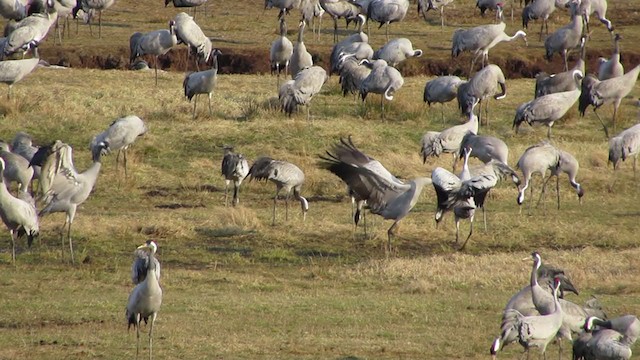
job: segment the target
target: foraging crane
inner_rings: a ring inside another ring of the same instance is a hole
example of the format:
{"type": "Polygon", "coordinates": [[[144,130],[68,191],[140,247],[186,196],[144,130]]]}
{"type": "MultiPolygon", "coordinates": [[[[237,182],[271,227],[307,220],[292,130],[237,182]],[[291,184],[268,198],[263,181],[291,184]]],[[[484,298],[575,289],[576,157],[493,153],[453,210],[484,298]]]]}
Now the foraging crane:
{"type": "Polygon", "coordinates": [[[371,72],[370,68],[364,64],[360,64],[360,61],[356,59],[353,56],[345,55],[341,61],[340,80],[341,87],[343,92],[343,97],[348,93],[355,94],[359,94],[360,89],[364,80],[368,77],[371,72]]]}
{"type": "Polygon", "coordinates": [[[16,60],[8,60],[0,61],[0,82],[8,85],[7,99],[11,99],[11,90],[14,84],[22,80],[27,75],[31,73],[36,68],[39,63],[39,57],[33,57],[35,58],[16,60]]]}
{"type": "Polygon", "coordinates": [[[419,49],[414,50],[411,41],[406,38],[397,38],[388,42],[381,48],[375,51],[373,55],[373,60],[381,59],[387,61],[389,66],[396,67],[401,62],[410,57],[422,57],[423,51],[419,49]]]}
{"type": "Polygon", "coordinates": [[[233,151],[233,146],[224,146],[224,154],[221,167],[221,172],[225,179],[225,207],[228,206],[228,191],[229,183],[233,181],[234,188],[232,204],[235,207],[239,202],[239,189],[242,182],[249,172],[249,168],[248,163],[243,154],[235,153],[233,151]]]}
{"type": "Polygon", "coordinates": [[[105,149],[107,153],[117,150],[116,163],[116,172],[118,167],[120,153],[123,152],[123,157],[125,173],[125,178],[127,175],[127,150],[135,141],[139,137],[144,135],[148,130],[143,120],[137,116],[130,115],[114,120],[111,124],[108,129],[93,137],[90,143],[90,149],[93,153],[99,147],[103,146],[99,144],[108,144],[107,148],[105,149]]]}
{"type": "Polygon", "coordinates": [[[363,103],[366,99],[368,93],[374,93],[381,94],[381,115],[383,119],[385,118],[384,107],[384,100],[392,101],[394,97],[395,92],[399,90],[404,84],[404,80],[401,74],[396,68],[389,66],[385,60],[375,60],[371,62],[365,59],[360,62],[360,64],[366,63],[371,64],[371,72],[362,82],[360,90],[360,93],[363,103]]]}
{"type": "Polygon", "coordinates": [[[549,61],[551,61],[553,54],[556,53],[562,54],[564,62],[564,70],[567,71],[568,69],[567,55],[569,50],[576,48],[582,44],[582,36],[583,26],[582,17],[577,10],[577,6],[579,6],[580,0],[571,0],[570,7],[572,16],[569,24],[557,30],[546,38],[544,45],[546,51],[545,58],[549,61]]]}
{"type": "Polygon", "coordinates": [[[360,8],[353,2],[346,0],[319,0],[320,5],[329,16],[331,16],[334,22],[334,43],[338,41],[338,22],[337,24],[339,18],[345,18],[348,22],[356,19],[360,12],[360,8]]]}
{"type": "MultiPolygon", "coordinates": [[[[458,88],[457,98],[459,107],[463,115],[469,116],[477,101],[479,105],[478,117],[480,122],[482,119],[482,101],[492,96],[496,101],[506,97],[506,82],[504,74],[498,65],[489,64],[476,73],[468,82],[461,84],[458,88]]],[[[488,101],[486,101],[485,110],[485,124],[488,124],[488,101]]]]}
{"type": "Polygon", "coordinates": [[[348,140],[342,139],[328,151],[326,156],[319,156],[323,161],[320,165],[342,179],[359,199],[367,201],[371,212],[389,220],[395,220],[387,232],[388,240],[385,252],[391,252],[391,242],[400,221],[409,214],[411,210],[416,204],[425,185],[431,184],[432,180],[427,177],[418,177],[406,183],[399,180],[394,176],[378,161],[361,152],[353,143],[349,136],[348,140]]]}
{"type": "Polygon", "coordinates": [[[579,102],[579,111],[583,117],[588,105],[594,105],[594,112],[601,123],[605,132],[606,137],[609,137],[607,126],[602,121],[597,111],[601,106],[608,103],[612,103],[614,109],[612,119],[614,133],[616,128],[616,119],[617,111],[623,98],[627,96],[633,89],[640,73],[640,65],[639,65],[621,76],[601,81],[589,76],[584,79],[582,85],[582,91],[579,102]]]}
{"type": "Polygon", "coordinates": [[[565,115],[575,104],[580,96],[581,91],[578,87],[583,76],[582,72],[578,70],[574,70],[574,78],[576,85],[576,89],[569,91],[562,92],[545,95],[536,98],[519,106],[516,112],[513,123],[513,127],[516,133],[523,122],[527,122],[531,127],[536,123],[544,124],[548,127],[547,136],[551,140],[551,129],[554,123],[565,115]]]}
{"type": "Polygon", "coordinates": [[[183,81],[183,87],[185,96],[190,102],[194,97],[193,118],[196,119],[196,113],[197,99],[200,94],[207,94],[208,96],[209,116],[212,116],[211,100],[212,94],[216,86],[217,82],[218,62],[217,57],[222,54],[219,49],[213,49],[210,56],[210,60],[212,63],[212,67],[208,70],[193,72],[186,75],[183,81]]]}
{"type": "Polygon", "coordinates": [[[600,64],[598,72],[598,79],[601,81],[616,77],[622,76],[624,74],[624,70],[623,66],[620,62],[619,42],[623,37],[619,34],[615,34],[614,39],[614,49],[611,58],[607,59],[600,64]]]}
{"type": "Polygon", "coordinates": [[[441,103],[442,105],[441,112],[443,125],[444,123],[444,103],[449,102],[456,99],[458,88],[464,81],[457,76],[441,76],[426,82],[424,91],[423,100],[425,102],[431,107],[431,103],[441,103]]]}
{"type": "Polygon", "coordinates": [[[130,64],[137,58],[144,55],[154,55],[155,82],[157,87],[158,80],[157,69],[158,57],[167,53],[177,44],[177,38],[175,30],[176,21],[172,20],[169,23],[169,29],[156,30],[144,34],[139,32],[134,33],[130,38],[130,64]]]}
{"type": "Polygon", "coordinates": [[[612,163],[614,170],[614,174],[617,169],[620,160],[624,161],[628,158],[633,158],[633,164],[634,178],[636,175],[637,159],[640,152],[640,124],[637,124],[623,131],[609,140],[609,149],[608,162],[612,163]]]}
{"type": "Polygon", "coordinates": [[[28,245],[30,247],[34,238],[38,236],[39,230],[38,218],[33,199],[25,192],[18,198],[11,195],[4,180],[5,161],[0,157],[0,217],[10,232],[12,244],[12,260],[15,265],[16,253],[16,249],[15,245],[16,239],[26,234],[28,245]]]}
{"type": "Polygon", "coordinates": [[[290,67],[291,75],[292,79],[295,79],[296,75],[302,70],[313,66],[313,62],[311,54],[308,52],[304,43],[304,31],[306,24],[304,21],[300,21],[299,26],[298,38],[296,44],[294,45],[292,54],[290,62],[290,67]]]}
{"type": "Polygon", "coordinates": [[[182,11],[174,17],[175,27],[175,32],[178,43],[184,43],[187,47],[187,60],[184,64],[188,64],[188,59],[193,52],[196,66],[199,72],[199,61],[208,62],[212,49],[212,44],[209,38],[204,33],[192,17],[182,11]]]}
{"type": "MultiPolygon", "coordinates": [[[[524,186],[519,189],[519,193],[517,201],[519,205],[523,204],[525,196],[525,191],[531,184],[531,178],[533,174],[540,173],[544,180],[547,169],[551,170],[550,176],[544,181],[540,199],[543,197],[546,185],[552,176],[557,176],[557,191],[558,209],[560,208],[559,185],[559,176],[561,172],[567,173],[569,177],[570,185],[575,189],[580,203],[585,191],[580,184],[576,182],[576,178],[579,167],[577,160],[572,155],[565,151],[559,149],[544,140],[543,142],[527,148],[518,161],[516,167],[522,171],[525,181],[524,186]]],[[[531,190],[531,195],[533,195],[533,186],[531,190]]]]}
{"type": "Polygon", "coordinates": [[[21,1],[17,0],[0,0],[0,17],[4,18],[8,20],[13,20],[17,21],[21,20],[27,16],[27,5],[21,1]]]}
{"type": "Polygon", "coordinates": [[[369,5],[367,14],[367,18],[373,21],[379,22],[380,24],[379,28],[386,24],[385,32],[387,42],[389,40],[389,35],[388,31],[390,23],[402,21],[406,15],[409,5],[409,0],[372,0],[369,5]]]}
{"type": "Polygon", "coordinates": [[[3,173],[4,180],[8,185],[12,182],[18,183],[18,193],[22,192],[27,193],[29,189],[29,185],[34,175],[34,168],[29,166],[29,161],[20,155],[12,152],[7,143],[0,141],[0,156],[5,162],[3,173]]]}
{"type": "Polygon", "coordinates": [[[504,0],[476,0],[476,7],[480,9],[481,16],[484,17],[487,10],[492,10],[496,12],[496,23],[503,21],[503,16],[504,0]]]}
{"type": "Polygon", "coordinates": [[[298,105],[305,105],[307,109],[307,120],[311,120],[310,113],[310,103],[314,96],[319,93],[323,85],[329,79],[326,72],[321,66],[313,66],[300,71],[296,76],[294,80],[290,80],[283,84],[279,91],[279,98],[282,109],[287,115],[291,116],[292,112],[296,109],[298,105]]]}
{"type": "MultiPolygon", "coordinates": [[[[479,125],[478,118],[474,113],[472,108],[467,122],[463,124],[453,126],[444,130],[441,132],[429,131],[423,135],[421,142],[421,154],[423,158],[423,163],[425,163],[427,158],[434,155],[439,157],[443,153],[451,153],[453,156],[453,170],[455,171],[458,155],[460,151],[460,145],[465,135],[469,132],[477,134],[479,125]]],[[[475,107],[476,102],[473,106],[475,107]]]]}
{"type": "Polygon", "coordinates": [[[561,92],[569,91],[581,88],[580,83],[577,82],[575,76],[575,71],[579,71],[583,74],[585,74],[586,42],[586,37],[583,37],[581,41],[581,55],[572,69],[555,74],[549,75],[544,72],[536,74],[535,95],[536,98],[544,95],[561,92]]]}
{"type": "MultiPolygon", "coordinates": [[[[71,233],[71,229],[78,206],[85,202],[90,194],[97,180],[101,166],[100,158],[104,150],[108,148],[108,144],[102,143],[95,147],[92,154],[93,158],[93,163],[82,173],[78,173],[73,164],[72,149],[69,145],[64,144],[58,148],[49,157],[59,157],[59,163],[58,170],[54,175],[50,190],[45,192],[44,207],[40,212],[38,216],[43,216],[50,213],[59,212],[66,212],[65,222],[61,230],[61,237],[63,245],[64,243],[64,230],[68,223],[67,235],[72,263],[75,263],[71,233]]],[[[41,148],[40,151],[47,151],[46,148],[41,148]]],[[[43,163],[38,163],[34,165],[43,165],[43,163]]]]}
{"type": "Polygon", "coordinates": [[[502,22],[498,24],[483,25],[467,29],[456,29],[452,38],[452,57],[456,57],[463,52],[468,51],[474,52],[475,55],[472,60],[470,74],[473,70],[475,62],[478,57],[482,57],[482,67],[485,67],[485,61],[488,65],[488,54],[491,48],[502,42],[509,42],[522,37],[527,46],[526,32],[519,30],[512,36],[508,36],[505,32],[506,24],[502,22]]]}
{"type": "Polygon", "coordinates": [[[293,189],[293,196],[300,202],[303,216],[303,221],[306,220],[306,215],[309,209],[309,205],[307,199],[301,196],[301,192],[302,186],[305,180],[305,175],[299,167],[289,162],[274,159],[265,156],[260,158],[255,161],[249,170],[248,176],[252,179],[270,181],[276,185],[276,191],[273,202],[273,207],[272,226],[275,226],[276,210],[276,205],[279,192],[284,189],[285,193],[285,220],[288,220],[288,203],[291,192],[293,189]]]}
{"type": "Polygon", "coordinates": [[[555,4],[555,0],[537,0],[526,5],[522,12],[522,22],[523,28],[527,29],[529,21],[538,19],[542,19],[540,29],[539,40],[542,41],[542,33],[546,26],[546,35],[549,36],[548,22],[549,16],[554,12],[556,8],[555,4]]]}
{"type": "Polygon", "coordinates": [[[276,72],[277,74],[277,87],[280,87],[279,77],[283,67],[285,71],[285,79],[288,72],[288,68],[293,52],[293,45],[290,40],[286,37],[287,31],[286,23],[283,17],[280,20],[280,36],[272,42],[270,50],[270,55],[269,57],[270,61],[271,73],[276,72]]]}
{"type": "Polygon", "coordinates": [[[129,296],[126,309],[126,317],[128,321],[128,329],[132,324],[136,330],[137,347],[136,348],[136,359],[138,358],[140,343],[140,324],[143,319],[146,325],[149,321],[149,359],[152,360],[153,330],[154,324],[162,303],[163,291],[159,284],[160,272],[160,264],[155,257],[157,250],[157,244],[153,241],[147,241],[146,243],[138,247],[134,253],[135,259],[132,269],[134,284],[137,280],[139,281],[129,296]],[[140,252],[140,250],[146,250],[146,255],[140,252]]]}
{"type": "Polygon", "coordinates": [[[425,21],[427,21],[426,13],[430,10],[438,10],[439,8],[441,23],[441,32],[444,27],[444,7],[449,4],[453,2],[453,0],[418,0],[418,13],[421,14],[425,21]]]}
{"type": "Polygon", "coordinates": [[[352,44],[362,42],[367,44],[369,38],[367,34],[363,32],[363,28],[366,21],[366,17],[361,14],[357,16],[358,27],[357,31],[334,45],[330,57],[330,65],[331,73],[338,71],[338,64],[344,54],[344,50],[352,44]]]}
{"type": "Polygon", "coordinates": [[[78,5],[73,11],[73,15],[75,19],[80,9],[81,9],[87,14],[89,14],[86,21],[89,25],[91,32],[91,19],[92,15],[96,10],[98,13],[98,22],[99,28],[98,37],[101,38],[101,16],[103,11],[111,7],[115,2],[115,0],[78,0],[78,5]]]}
{"type": "Polygon", "coordinates": [[[590,332],[599,329],[610,329],[617,332],[622,335],[622,341],[627,345],[633,345],[640,335],[640,320],[634,315],[625,315],[615,318],[606,320],[593,316],[587,318],[584,324],[584,330],[590,332]]]}

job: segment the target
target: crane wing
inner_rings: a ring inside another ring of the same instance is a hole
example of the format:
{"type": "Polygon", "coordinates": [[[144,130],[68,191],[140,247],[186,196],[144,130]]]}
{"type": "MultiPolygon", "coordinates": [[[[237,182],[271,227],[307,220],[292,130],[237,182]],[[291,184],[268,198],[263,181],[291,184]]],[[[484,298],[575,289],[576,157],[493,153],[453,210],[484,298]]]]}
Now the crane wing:
{"type": "Polygon", "coordinates": [[[456,195],[462,184],[458,176],[441,167],[437,167],[432,171],[431,178],[437,196],[438,208],[443,209],[447,209],[452,207],[456,199],[456,195]]]}
{"type": "MultiPolygon", "coordinates": [[[[149,257],[148,250],[142,249],[136,249],[134,252],[134,261],[132,265],[132,269],[131,276],[132,282],[137,285],[145,280],[147,275],[147,271],[149,266],[149,257]]],[[[155,262],[156,268],[155,274],[157,279],[160,280],[160,262],[155,258],[152,260],[155,262]]]]}

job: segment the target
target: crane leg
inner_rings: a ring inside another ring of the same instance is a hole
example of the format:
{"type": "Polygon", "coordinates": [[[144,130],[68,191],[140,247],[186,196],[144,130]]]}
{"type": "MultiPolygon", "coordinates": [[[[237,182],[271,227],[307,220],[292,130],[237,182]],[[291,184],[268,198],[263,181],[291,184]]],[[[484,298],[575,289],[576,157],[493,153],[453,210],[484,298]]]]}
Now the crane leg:
{"type": "Polygon", "coordinates": [[[337,19],[338,18],[334,17],[334,43],[337,43],[338,41],[338,37],[337,33],[338,29],[337,19]]]}
{"type": "Polygon", "coordinates": [[[71,235],[71,229],[72,223],[70,220],[69,222],[67,236],[68,237],[70,252],[71,256],[72,264],[75,264],[75,261],[73,247],[71,235]]]}
{"type": "Polygon", "coordinates": [[[614,106],[613,117],[613,133],[617,132],[616,131],[616,124],[617,110],[619,106],[619,102],[617,101],[612,105],[614,106]]]}
{"type": "Polygon", "coordinates": [[[228,207],[228,192],[229,180],[225,180],[225,207],[228,207]]]}
{"type": "Polygon", "coordinates": [[[568,71],[568,64],[567,55],[568,53],[566,49],[563,51],[564,65],[564,71],[568,71]]]}
{"type": "Polygon", "coordinates": [[[391,253],[392,249],[391,243],[392,239],[395,234],[395,229],[396,229],[398,225],[398,221],[395,221],[392,225],[388,230],[388,240],[387,245],[385,249],[385,252],[388,257],[390,253],[391,253]]]}
{"type": "Polygon", "coordinates": [[[550,141],[551,139],[551,126],[548,126],[547,137],[550,141]]]}
{"type": "Polygon", "coordinates": [[[559,190],[560,192],[559,180],[559,176],[556,176],[556,189],[557,201],[557,205],[558,211],[560,208],[560,195],[559,190]]]}
{"type": "Polygon", "coordinates": [[[470,219],[470,231],[465,241],[461,247],[460,247],[459,251],[463,251],[467,243],[472,235],[473,231],[473,215],[470,219]]]}
{"type": "Polygon", "coordinates": [[[127,151],[126,147],[123,151],[123,159],[125,175],[125,180],[128,176],[127,165],[127,151]]]}
{"type": "Polygon", "coordinates": [[[234,183],[234,189],[233,200],[232,200],[234,208],[239,202],[239,183],[238,185],[235,181],[234,183]]]}
{"type": "Polygon", "coordinates": [[[484,227],[485,233],[487,230],[487,224],[486,213],[484,205],[482,207],[483,217],[484,227]]]}
{"type": "Polygon", "coordinates": [[[212,93],[210,93],[208,94],[208,98],[209,114],[211,118],[212,116],[212,110],[211,101],[212,93]]]}
{"type": "Polygon", "coordinates": [[[276,203],[277,199],[280,189],[281,188],[277,187],[276,192],[274,197],[273,206],[272,222],[272,226],[275,226],[276,207],[276,203]]]}
{"type": "Polygon", "coordinates": [[[548,183],[553,176],[554,175],[550,175],[544,182],[542,188],[541,194],[537,203],[536,206],[537,207],[539,206],[541,201],[542,201],[543,207],[546,211],[546,206],[544,200],[545,195],[546,191],[546,187],[548,183]]]}
{"type": "Polygon", "coordinates": [[[12,244],[12,261],[15,266],[16,256],[16,243],[15,239],[14,232],[12,229],[10,232],[12,244]]]}
{"type": "Polygon", "coordinates": [[[196,112],[197,100],[199,96],[199,94],[196,94],[194,98],[193,115],[193,119],[197,118],[196,117],[196,112]]]}
{"type": "Polygon", "coordinates": [[[456,215],[455,220],[456,231],[455,244],[457,245],[459,242],[459,234],[460,224],[460,220],[456,215]]]}
{"type": "Polygon", "coordinates": [[[444,16],[443,11],[444,7],[442,5],[440,8],[441,27],[441,33],[444,29],[444,16]]]}
{"type": "Polygon", "coordinates": [[[290,195],[290,193],[287,193],[285,197],[285,221],[288,221],[288,203],[290,195]]]}
{"type": "Polygon", "coordinates": [[[152,354],[153,334],[153,328],[157,313],[153,313],[151,316],[150,322],[149,339],[149,360],[152,360],[152,354]]]}
{"type": "Polygon", "coordinates": [[[136,314],[136,325],[135,323],[136,331],[136,340],[137,344],[136,349],[136,358],[137,360],[139,355],[140,339],[140,330],[141,314],[137,313],[139,314],[136,314]]]}
{"type": "Polygon", "coordinates": [[[380,101],[381,109],[381,116],[382,120],[385,120],[384,107],[384,95],[381,95],[381,103],[380,101]]]}
{"type": "Polygon", "coordinates": [[[600,122],[603,127],[603,129],[605,133],[606,138],[609,139],[609,135],[607,126],[604,123],[597,112],[597,111],[594,107],[594,113],[600,122]]]}
{"type": "Polygon", "coordinates": [[[157,87],[158,83],[158,75],[157,68],[158,56],[155,56],[154,59],[155,78],[155,84],[157,87]]]}
{"type": "Polygon", "coordinates": [[[116,171],[117,173],[118,169],[120,154],[121,150],[119,149],[117,153],[116,160],[116,171]]]}

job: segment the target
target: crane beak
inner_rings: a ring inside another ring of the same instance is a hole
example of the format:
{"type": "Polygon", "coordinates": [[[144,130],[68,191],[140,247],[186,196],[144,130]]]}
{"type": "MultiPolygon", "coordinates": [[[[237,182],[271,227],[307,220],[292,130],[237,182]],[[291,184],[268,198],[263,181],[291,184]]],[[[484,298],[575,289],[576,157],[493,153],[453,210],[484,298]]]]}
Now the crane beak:
{"type": "Polygon", "coordinates": [[[148,244],[146,243],[144,244],[143,244],[137,247],[137,249],[148,249],[150,248],[148,244]]]}

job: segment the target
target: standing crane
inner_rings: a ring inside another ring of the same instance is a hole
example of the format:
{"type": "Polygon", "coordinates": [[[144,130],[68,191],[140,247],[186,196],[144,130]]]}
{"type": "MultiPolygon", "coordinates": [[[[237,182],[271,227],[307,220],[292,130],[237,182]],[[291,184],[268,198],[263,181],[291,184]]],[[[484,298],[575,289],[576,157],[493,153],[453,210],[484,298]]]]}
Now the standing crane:
{"type": "Polygon", "coordinates": [[[406,38],[398,38],[387,42],[383,47],[374,52],[373,59],[381,59],[387,61],[389,66],[396,67],[400,63],[410,57],[422,57],[423,51],[419,49],[414,50],[411,41],[406,38]]]}
{"type": "Polygon", "coordinates": [[[537,0],[526,5],[522,12],[522,22],[523,28],[527,29],[529,21],[532,20],[541,19],[541,25],[540,29],[539,40],[542,41],[542,37],[543,29],[547,28],[546,29],[546,35],[549,36],[548,22],[549,16],[554,12],[556,8],[555,4],[555,0],[537,0]]]}
{"type": "Polygon", "coordinates": [[[557,30],[546,38],[544,44],[546,52],[545,57],[548,61],[551,61],[553,54],[557,52],[563,56],[565,72],[568,70],[568,63],[567,59],[568,51],[578,47],[582,44],[583,18],[577,10],[581,0],[571,0],[569,5],[572,16],[569,24],[557,30]]]}
{"type": "Polygon", "coordinates": [[[18,194],[21,192],[27,193],[29,190],[29,185],[34,174],[34,168],[29,165],[29,161],[20,155],[12,152],[7,143],[0,141],[0,157],[4,160],[5,164],[3,172],[3,178],[6,183],[17,182],[18,184],[18,194]]]}
{"type": "Polygon", "coordinates": [[[217,83],[218,61],[217,57],[222,54],[219,49],[213,49],[210,56],[210,60],[212,63],[212,67],[208,70],[193,72],[186,75],[183,81],[183,87],[185,96],[190,102],[195,96],[193,111],[193,119],[196,119],[196,113],[197,99],[200,94],[207,94],[208,98],[209,116],[212,116],[211,98],[217,83]]]}
{"type": "Polygon", "coordinates": [[[356,19],[360,12],[358,5],[351,1],[345,0],[320,0],[319,2],[321,6],[329,16],[331,16],[334,22],[334,43],[338,41],[338,22],[337,24],[339,18],[345,18],[348,22],[356,19]]]}
{"type": "Polygon", "coordinates": [[[111,124],[108,129],[93,137],[90,143],[90,149],[93,153],[99,147],[103,146],[99,144],[107,144],[106,153],[117,150],[116,163],[116,170],[117,170],[121,151],[123,154],[123,158],[125,173],[125,177],[127,177],[127,150],[135,141],[139,137],[144,135],[148,130],[143,120],[137,116],[133,115],[129,115],[115,120],[111,124]]]}
{"type": "Polygon", "coordinates": [[[136,359],[138,358],[140,345],[140,324],[143,319],[146,325],[149,321],[149,359],[152,360],[153,330],[154,324],[162,302],[163,292],[159,284],[160,276],[160,264],[155,256],[158,248],[155,241],[147,241],[146,243],[138,247],[134,253],[135,258],[132,267],[132,280],[136,286],[132,291],[129,296],[126,309],[126,317],[128,321],[128,328],[133,325],[136,330],[136,359]]]}
{"type": "Polygon", "coordinates": [[[207,0],[165,0],[165,7],[167,7],[169,3],[172,3],[175,8],[193,8],[193,18],[197,17],[196,16],[196,11],[197,7],[203,6],[204,10],[204,15],[206,18],[207,10],[207,0]]]}
{"type": "Polygon", "coordinates": [[[583,74],[585,74],[586,44],[586,37],[582,37],[581,42],[581,56],[576,62],[573,68],[559,73],[550,75],[544,72],[536,74],[535,95],[536,98],[544,95],[561,92],[569,91],[581,88],[581,83],[576,81],[575,75],[575,71],[579,71],[583,74]]]}
{"type": "Polygon", "coordinates": [[[426,82],[423,97],[423,101],[427,103],[430,107],[432,103],[441,103],[442,105],[441,112],[443,125],[444,123],[444,103],[449,102],[456,99],[458,88],[464,81],[457,76],[448,75],[450,76],[441,76],[426,82]]]}
{"type": "Polygon", "coordinates": [[[0,217],[5,225],[9,229],[12,243],[12,260],[15,265],[16,257],[16,239],[26,235],[29,248],[34,238],[38,236],[39,232],[39,227],[38,218],[33,199],[25,192],[18,198],[11,195],[4,180],[5,161],[0,157],[0,217]]]}
{"type": "Polygon", "coordinates": [[[301,70],[314,66],[313,65],[312,55],[308,52],[304,43],[304,31],[306,24],[304,20],[299,23],[299,29],[297,42],[294,46],[290,62],[290,66],[291,76],[294,80],[296,76],[301,70]]]}
{"type": "Polygon", "coordinates": [[[411,210],[416,204],[425,185],[431,184],[431,179],[427,177],[418,177],[406,183],[399,180],[394,176],[378,161],[361,152],[353,143],[350,136],[348,140],[341,139],[325,156],[319,156],[323,160],[321,166],[341,178],[356,195],[358,200],[365,200],[369,206],[371,212],[381,216],[385,219],[394,220],[393,225],[387,230],[388,241],[384,251],[388,254],[391,250],[391,242],[400,221],[409,214],[411,210]]]}
{"type": "Polygon", "coordinates": [[[633,164],[634,178],[636,175],[637,161],[638,155],[640,152],[640,124],[637,124],[623,131],[609,140],[609,152],[608,161],[613,165],[614,173],[617,169],[620,160],[624,161],[628,158],[633,158],[633,164]]]}
{"type": "Polygon", "coordinates": [[[78,5],[73,11],[74,19],[81,8],[85,13],[91,15],[87,17],[87,22],[89,25],[91,31],[91,16],[96,10],[98,13],[98,23],[99,27],[98,34],[101,39],[101,20],[102,12],[107,9],[111,7],[115,2],[115,0],[78,0],[78,5]]]}
{"type": "Polygon", "coordinates": [[[211,41],[204,33],[192,17],[182,11],[174,17],[175,27],[175,32],[178,43],[184,43],[187,47],[187,60],[185,63],[185,69],[187,68],[190,56],[193,52],[196,67],[199,72],[199,61],[208,62],[212,51],[212,45],[211,41]]]}
{"type": "Polygon", "coordinates": [[[460,145],[459,158],[464,158],[464,148],[472,148],[471,157],[474,157],[486,164],[493,160],[507,164],[508,162],[508,155],[509,149],[504,141],[496,137],[484,135],[478,135],[471,132],[467,132],[462,139],[460,145]]]}
{"type": "Polygon", "coordinates": [[[235,206],[239,203],[239,189],[242,182],[249,172],[249,168],[248,163],[243,154],[235,153],[233,151],[233,146],[225,146],[221,169],[221,172],[225,179],[225,207],[228,206],[228,191],[229,183],[233,181],[234,188],[232,204],[235,206]]]}
{"type": "Polygon", "coordinates": [[[380,24],[379,28],[386,24],[385,30],[386,41],[389,41],[389,32],[388,32],[390,23],[402,21],[406,15],[409,5],[409,0],[372,0],[369,5],[367,14],[367,18],[373,21],[379,22],[380,24]]]}
{"type": "Polygon", "coordinates": [[[487,10],[492,10],[496,12],[496,20],[495,18],[496,23],[502,22],[504,20],[503,18],[504,0],[476,0],[476,7],[479,8],[481,16],[484,17],[487,10]]]}
{"type": "Polygon", "coordinates": [[[34,71],[39,63],[39,57],[35,57],[30,59],[8,60],[0,61],[0,82],[8,85],[7,99],[11,99],[11,91],[14,84],[22,80],[27,75],[34,71]]]}
{"type": "Polygon", "coordinates": [[[269,60],[270,58],[271,73],[276,72],[277,76],[277,87],[280,87],[279,77],[283,67],[285,71],[285,78],[288,73],[288,69],[293,52],[293,45],[290,40],[286,37],[287,31],[286,23],[283,17],[280,20],[280,34],[278,38],[272,42],[271,46],[269,60]]]}
{"type": "Polygon", "coordinates": [[[257,180],[272,181],[276,186],[276,192],[274,197],[273,206],[272,226],[275,226],[276,210],[276,205],[279,192],[284,189],[285,193],[285,220],[288,220],[288,209],[289,197],[292,190],[295,198],[300,202],[304,221],[309,208],[308,200],[301,195],[301,191],[305,178],[304,174],[299,167],[289,162],[277,160],[267,157],[261,157],[255,161],[249,170],[248,176],[257,180]]]}
{"type": "Polygon", "coordinates": [[[345,96],[349,93],[356,95],[358,95],[363,82],[367,78],[371,72],[370,68],[364,64],[361,65],[359,60],[355,59],[355,57],[349,55],[345,55],[342,60],[340,67],[341,67],[340,74],[340,82],[343,92],[343,96],[345,96]]]}
{"type": "Polygon", "coordinates": [[[619,42],[623,37],[619,34],[615,34],[614,39],[614,49],[611,58],[607,59],[603,59],[604,61],[600,64],[598,72],[598,79],[601,81],[616,77],[622,76],[624,74],[624,70],[623,66],[620,62],[620,57],[619,42]]]}
{"type": "Polygon", "coordinates": [[[139,32],[134,33],[130,38],[130,63],[133,63],[134,60],[139,57],[148,54],[154,56],[155,82],[156,86],[158,81],[157,65],[159,56],[168,53],[177,43],[177,39],[175,29],[176,22],[172,19],[169,23],[169,29],[157,30],[149,32],[144,34],[139,32]]]}
{"type": "MultiPolygon", "coordinates": [[[[457,98],[459,107],[463,115],[469,116],[477,102],[479,104],[478,117],[480,122],[482,119],[482,100],[492,97],[496,100],[500,100],[506,97],[506,80],[504,74],[498,65],[489,64],[476,73],[468,82],[461,84],[458,88],[457,98]]],[[[486,101],[485,110],[485,122],[488,126],[488,101],[486,101]]]]}
{"type": "Polygon", "coordinates": [[[360,93],[363,103],[366,99],[369,92],[374,93],[381,94],[381,115],[383,119],[385,118],[384,107],[384,100],[392,101],[394,97],[395,92],[399,90],[404,84],[404,80],[400,72],[395,68],[388,65],[386,61],[381,59],[370,62],[365,59],[360,62],[360,64],[367,63],[371,63],[371,72],[362,82],[360,90],[360,93]]]}
{"type": "Polygon", "coordinates": [[[367,34],[363,31],[364,24],[366,23],[366,17],[361,14],[357,16],[357,20],[358,27],[357,32],[350,35],[334,45],[331,52],[330,57],[330,68],[332,73],[338,69],[338,63],[341,62],[341,59],[344,54],[344,50],[352,44],[361,42],[368,43],[369,38],[367,34]]]}
{"type": "Polygon", "coordinates": [[[441,24],[441,32],[444,28],[444,7],[449,4],[453,2],[453,0],[418,0],[418,13],[423,17],[426,22],[427,20],[426,13],[430,10],[439,10],[440,14],[441,24]]]}
{"type": "Polygon", "coordinates": [[[313,97],[319,93],[323,85],[328,79],[326,72],[321,66],[313,66],[302,70],[296,76],[294,80],[290,80],[283,84],[279,91],[279,98],[281,105],[283,111],[290,116],[298,105],[305,105],[307,109],[307,120],[311,120],[310,113],[310,103],[313,97]]]}

